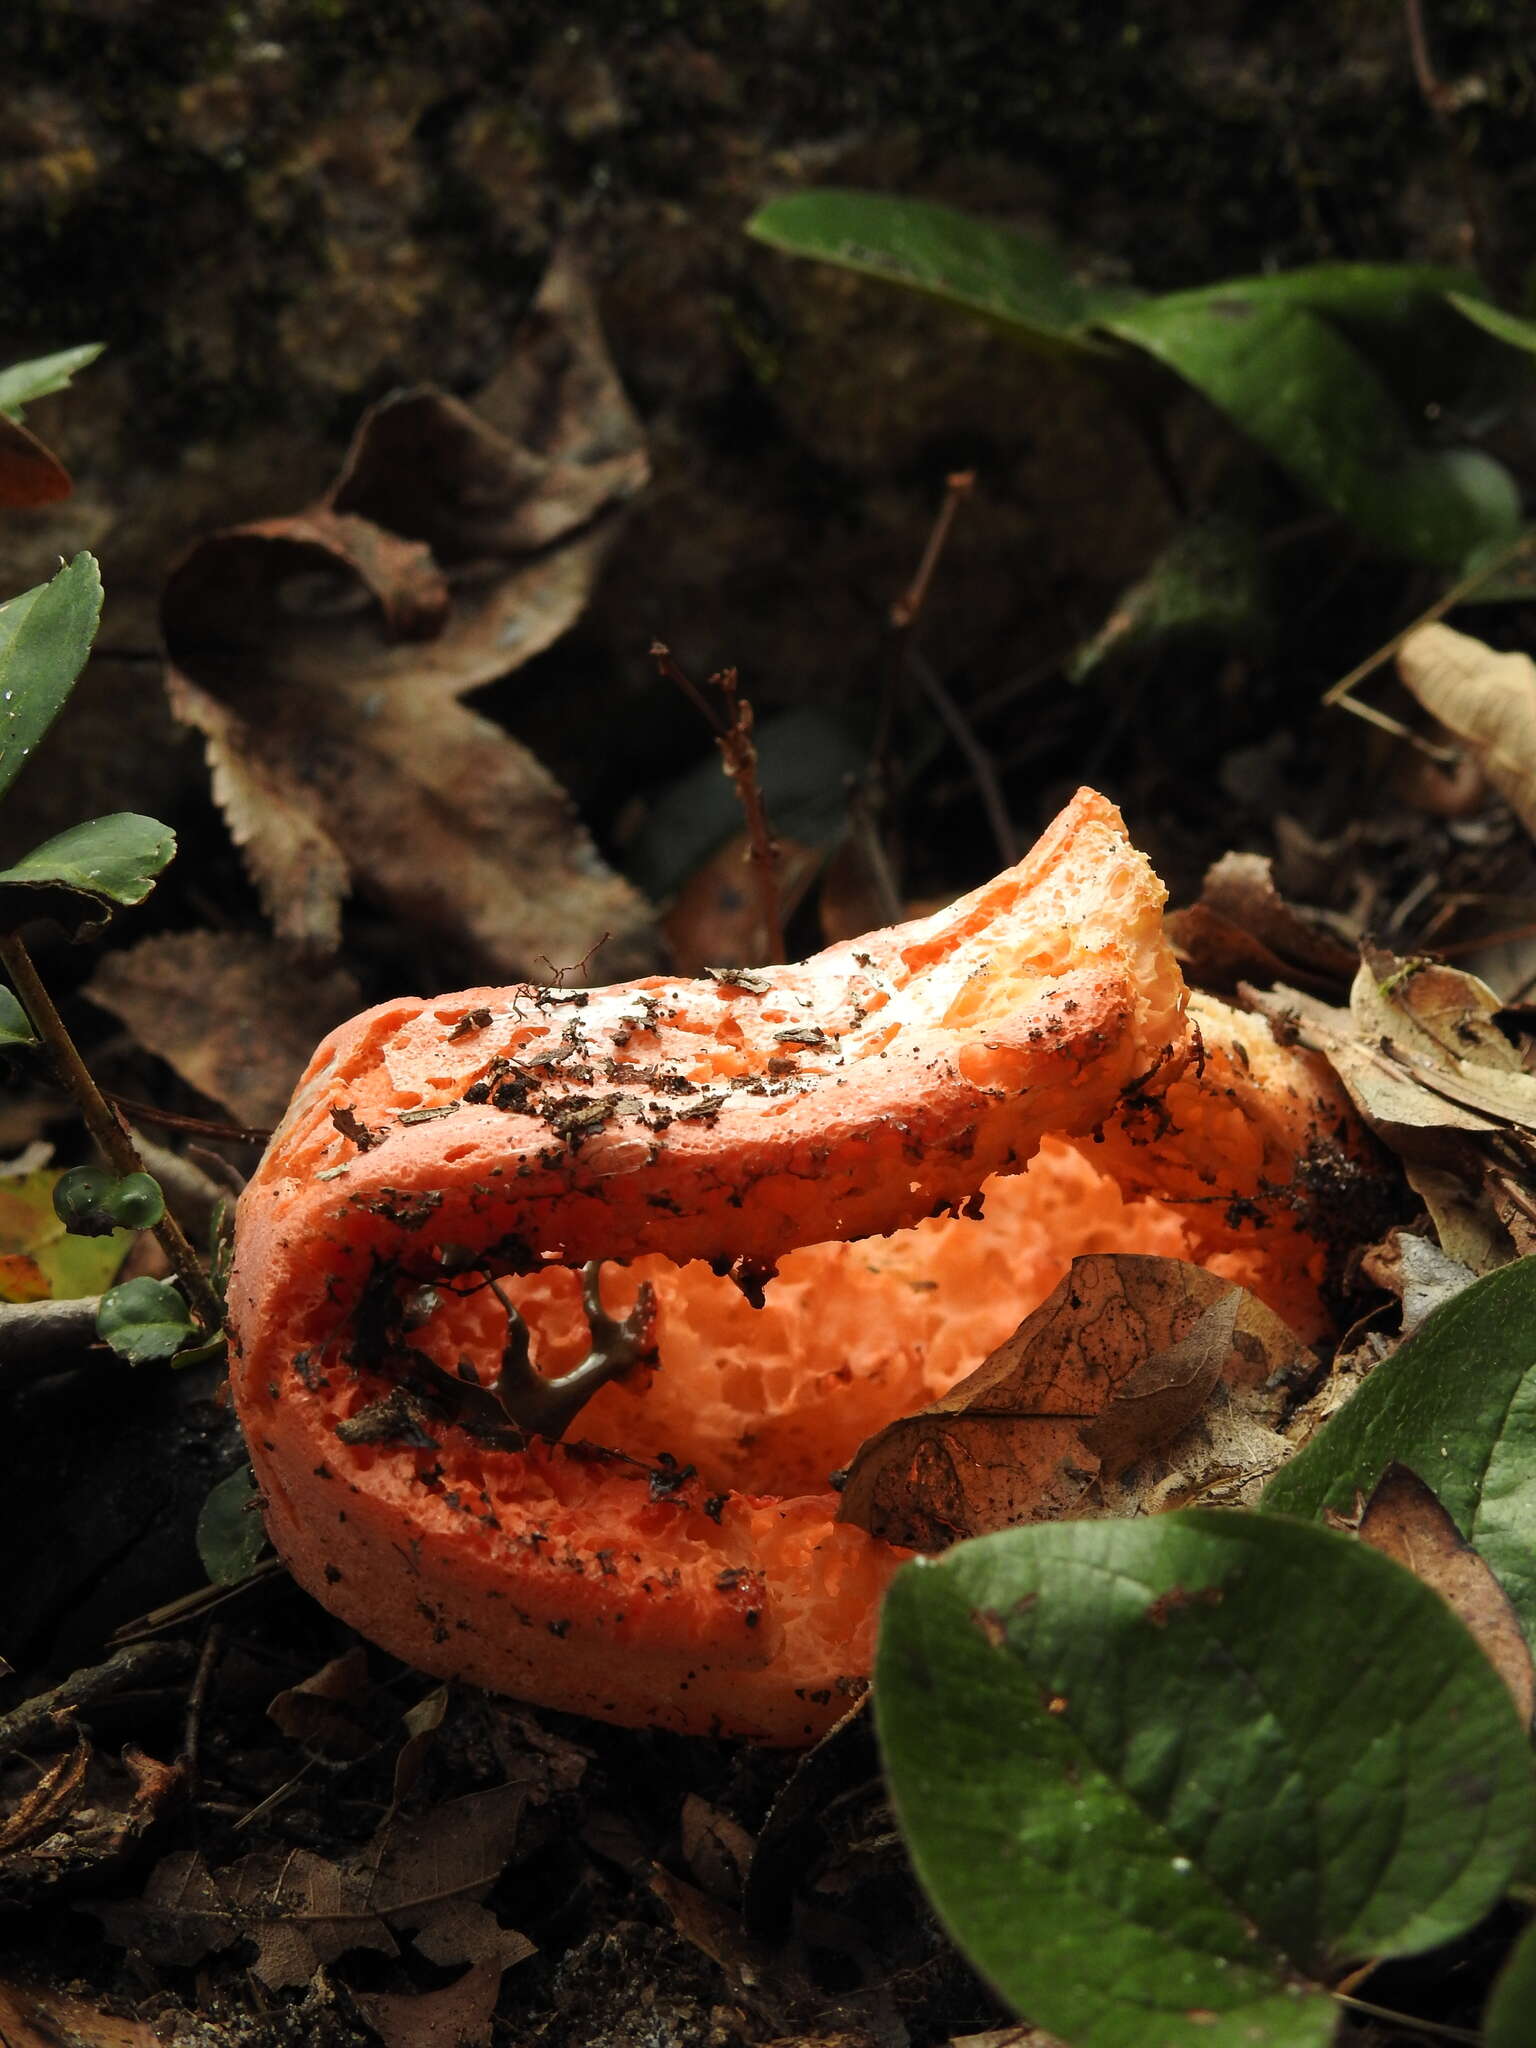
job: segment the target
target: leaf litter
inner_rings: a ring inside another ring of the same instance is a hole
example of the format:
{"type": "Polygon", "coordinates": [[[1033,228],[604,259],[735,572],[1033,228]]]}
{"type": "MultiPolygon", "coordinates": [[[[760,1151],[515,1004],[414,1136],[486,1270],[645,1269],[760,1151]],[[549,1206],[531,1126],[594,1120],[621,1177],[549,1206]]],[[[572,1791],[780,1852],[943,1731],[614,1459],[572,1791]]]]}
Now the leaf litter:
{"type": "Polygon", "coordinates": [[[354,886],[411,928],[447,938],[487,980],[539,979],[547,962],[580,963],[594,981],[626,979],[657,960],[650,907],[602,861],[564,791],[524,746],[461,701],[467,692],[513,673],[573,624],[648,468],[641,428],[605,355],[589,293],[568,256],[553,264],[508,362],[471,408],[430,388],[395,394],[366,415],[330,494],[307,512],[219,533],[195,546],[170,575],[161,604],[173,712],[203,735],[214,792],[279,938],[324,953],[340,943],[342,904],[354,886]]]}

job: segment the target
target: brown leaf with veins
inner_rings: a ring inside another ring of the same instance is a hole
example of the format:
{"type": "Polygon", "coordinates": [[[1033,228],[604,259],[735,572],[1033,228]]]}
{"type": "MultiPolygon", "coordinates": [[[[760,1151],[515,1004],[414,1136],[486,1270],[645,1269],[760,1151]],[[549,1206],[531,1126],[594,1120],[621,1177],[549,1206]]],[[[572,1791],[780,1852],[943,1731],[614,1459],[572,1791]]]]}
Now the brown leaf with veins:
{"type": "Polygon", "coordinates": [[[626,979],[655,964],[658,943],[647,904],[603,863],[562,788],[517,740],[459,702],[466,692],[511,673],[553,643],[580,615],[620,513],[649,474],[640,427],[605,354],[588,292],[567,260],[553,264],[507,366],[471,408],[432,389],[395,394],[365,417],[332,493],[308,512],[211,536],[173,571],[162,598],[169,698],[178,719],[203,733],[215,792],[280,937],[324,951],[339,943],[341,904],[353,885],[417,928],[450,938],[488,980],[544,979],[561,967],[595,980],[626,979]]]}
{"type": "Polygon", "coordinates": [[[225,1108],[243,1125],[266,1128],[278,1122],[318,1040],[357,1011],[362,995],[352,975],[340,967],[316,970],[292,945],[248,935],[201,931],[153,937],[103,959],[85,990],[91,999],[116,1015],[148,1050],[168,1062],[187,1083],[225,1108]]]}
{"type": "Polygon", "coordinates": [[[1487,1564],[1464,1537],[1432,1490],[1410,1468],[1394,1463],[1382,1475],[1358,1525],[1359,1538],[1399,1563],[1440,1594],[1477,1641],[1510,1692],[1523,1724],[1529,1726],[1536,1708],[1536,1677],[1531,1652],[1512,1603],[1487,1564]]]}
{"type": "Polygon", "coordinates": [[[272,1990],[309,1983],[318,1967],[357,1947],[397,1954],[397,1930],[412,1930],[416,1945],[442,1962],[487,1962],[499,1970],[534,1951],[523,1936],[502,1928],[480,1901],[515,1852],[529,1799],[542,1796],[534,1763],[522,1778],[446,1801],[413,1821],[389,1821],[363,1849],[337,1863],[299,1847],[259,1851],[213,1870],[198,1850],[175,1851],[157,1863],[139,1900],[91,1905],[110,1939],[161,1963],[192,1964],[245,1938],[256,1943],[255,1974],[272,1990]]]}
{"type": "Polygon", "coordinates": [[[1309,1366],[1310,1358],[1281,1319],[1230,1281],[1178,1260],[1129,1254],[1093,1254],[1077,1258],[1067,1276],[1009,1340],[938,1402],[889,1426],[862,1445],[850,1468],[839,1515],[889,1542],[931,1553],[962,1538],[1078,1510],[1096,1478],[1111,1479],[1182,1432],[1200,1413],[1218,1382],[1251,1389],[1309,1366]]]}

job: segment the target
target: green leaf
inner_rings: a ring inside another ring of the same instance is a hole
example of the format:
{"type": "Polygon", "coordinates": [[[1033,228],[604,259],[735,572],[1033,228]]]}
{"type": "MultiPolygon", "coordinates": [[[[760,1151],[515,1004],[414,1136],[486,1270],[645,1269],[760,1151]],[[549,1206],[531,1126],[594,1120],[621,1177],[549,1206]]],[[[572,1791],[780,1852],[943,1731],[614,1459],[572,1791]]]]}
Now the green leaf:
{"type": "Polygon", "coordinates": [[[1350,340],[1321,314],[1261,282],[1172,295],[1140,303],[1103,321],[1105,329],[1160,361],[1203,393],[1308,491],[1385,549],[1444,567],[1458,567],[1480,546],[1513,536],[1519,527],[1519,494],[1505,467],[1472,449],[1421,446],[1378,373],[1350,340]]]}
{"type": "Polygon", "coordinates": [[[120,1178],[100,1167],[79,1167],[63,1173],[54,1191],[53,1201],[56,1214],[71,1233],[92,1237],[106,1235],[117,1229],[138,1230],[153,1228],[166,1215],[162,1189],[153,1177],[140,1171],[120,1178]]]}
{"type": "Polygon", "coordinates": [[[19,1049],[38,1046],[39,1041],[29,1018],[12,990],[0,983],[0,1050],[19,1049]]]}
{"type": "Polygon", "coordinates": [[[1458,1935],[1494,1903],[1531,1842],[1536,1815],[1532,1760],[1507,1692],[1471,1637],[1436,1595],[1388,1559],[1331,1530],[1238,1512],[1202,1510],[1118,1522],[1041,1524],[982,1538],[900,1571],[883,1608],[874,1700],[888,1780],[918,1875],[960,1947],[1030,2022],[1083,2048],[1323,2048],[1338,2017],[1320,1985],[1352,1958],[1417,1951],[1458,1935]]]}
{"type": "Polygon", "coordinates": [[[132,1233],[119,1229],[106,1236],[88,1239],[69,1234],[55,1209],[54,1196],[63,1175],[52,1168],[26,1175],[0,1177],[0,1299],[14,1302],[47,1299],[77,1299],[95,1295],[110,1284],[132,1243],[132,1233]]]}
{"type": "Polygon", "coordinates": [[[1446,295],[1449,304],[1467,319],[1487,333],[1510,346],[1536,355],[1536,322],[1509,312],[1497,306],[1469,296],[1460,291],[1449,291],[1446,295]]]}
{"type": "Polygon", "coordinates": [[[183,1300],[172,1283],[141,1276],[112,1289],[102,1296],[96,1320],[96,1333],[117,1354],[134,1365],[170,1359],[197,1333],[183,1300]]]}
{"type": "Polygon", "coordinates": [[[174,833],[158,821],[126,812],[93,820],[56,836],[7,869],[0,870],[0,931],[10,932],[32,920],[48,918],[58,922],[74,940],[93,935],[109,920],[115,908],[142,903],[177,849],[174,833]]]}
{"type": "Polygon", "coordinates": [[[1333,1511],[1351,1517],[1358,1498],[1368,1498],[1390,1463],[1406,1465],[1434,1492],[1459,1530],[1500,1580],[1530,1640],[1536,1644],[1536,1258],[1527,1257],[1479,1279],[1432,1313],[1269,1484],[1261,1502],[1266,1511],[1317,1519],[1333,1511]]]}
{"type": "Polygon", "coordinates": [[[1086,329],[1136,298],[1136,293],[1085,286],[1073,274],[1065,254],[1051,243],[931,203],[864,191],[828,188],[802,192],[769,202],[748,223],[748,233],[775,248],[874,276],[1002,323],[1022,338],[1049,349],[1102,355],[1103,350],[1086,329]]]}
{"type": "Polygon", "coordinates": [[[250,1465],[242,1465],[212,1487],[200,1511],[196,1531],[197,1552],[212,1584],[229,1585],[243,1578],[252,1570],[266,1547],[266,1535],[260,1515],[254,1509],[256,1489],[250,1465]]]}
{"type": "Polygon", "coordinates": [[[1268,591],[1263,555],[1256,532],[1233,521],[1208,520],[1182,528],[1145,573],[1121,595],[1104,627],[1079,649],[1068,670],[1072,681],[1083,682],[1110,657],[1177,638],[1210,637],[1230,646],[1257,645],[1269,630],[1268,591]]]}
{"type": "Polygon", "coordinates": [[[106,344],[87,344],[14,365],[0,372],[0,412],[20,419],[25,405],[38,398],[66,388],[74,374],[94,361],[101,353],[106,344]]]}
{"type": "Polygon", "coordinates": [[[1515,1944],[1495,1984],[1483,2019],[1483,2048],[1530,2048],[1536,2004],[1536,1921],[1529,1923],[1515,1944]]]}
{"type": "Polygon", "coordinates": [[[82,552],[47,584],[38,586],[0,605],[0,796],[10,787],[64,705],[85,662],[98,625],[103,591],[98,567],[92,555],[82,552]]]}

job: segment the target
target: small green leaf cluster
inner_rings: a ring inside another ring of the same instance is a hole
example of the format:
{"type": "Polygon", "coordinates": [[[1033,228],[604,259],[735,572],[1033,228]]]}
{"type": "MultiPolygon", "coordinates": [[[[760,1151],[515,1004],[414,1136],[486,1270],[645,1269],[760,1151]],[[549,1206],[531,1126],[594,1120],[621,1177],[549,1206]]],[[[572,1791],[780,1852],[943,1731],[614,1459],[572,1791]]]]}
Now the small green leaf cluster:
{"type": "Polygon", "coordinates": [[[1519,533],[1520,493],[1508,469],[1456,429],[1456,420],[1500,403],[1510,382],[1510,352],[1536,355],[1536,323],[1494,305],[1472,274],[1422,266],[1334,263],[1155,296],[1083,283],[1059,247],[935,204],[862,191],[819,188],[775,200],[757,211],[748,231],[771,246],[883,279],[979,315],[1035,351],[1077,359],[1139,413],[1183,386],[1200,392],[1310,496],[1388,554],[1451,571],[1466,570],[1519,533]]]}
{"type": "MultiPolygon", "coordinates": [[[[21,927],[36,920],[52,920],[74,941],[96,936],[117,909],[142,903],[176,850],[173,832],[154,819],[123,812],[70,827],[0,871],[0,946],[18,946],[21,927]]],[[[102,607],[102,582],[95,558],[83,551],[50,580],[0,604],[0,800],[16,781],[69,699],[95,638],[102,607]]],[[[140,1278],[108,1291],[102,1299],[97,1332],[120,1355],[134,1362],[174,1357],[198,1334],[180,1294],[167,1282],[140,1278]]],[[[147,1173],[115,1174],[103,1168],[83,1167],[62,1176],[53,1194],[56,1214],[72,1234],[103,1237],[119,1229],[153,1229],[166,1217],[162,1190],[147,1173]]],[[[100,351],[89,345],[0,371],[0,415],[17,421],[26,402],[60,389],[100,351]]],[[[39,1045],[37,1025],[12,990],[0,987],[0,1048],[16,1051],[39,1045]]]]}
{"type": "MultiPolygon", "coordinates": [[[[1419,1952],[1463,1934],[1531,1871],[1536,1854],[1536,1781],[1529,1727],[1480,1643],[1435,1590],[1351,1533],[1362,1503],[1395,1467],[1414,1472],[1504,1588],[1529,1641],[1536,1636],[1536,1258],[1484,1277],[1437,1310],[1273,1481],[1259,1511],[1191,1510],[1137,1520],[1033,1525],[979,1538],[899,1573],[883,1613],[874,1702],[888,1779],[918,1875],[957,1943],[1021,2014],[1071,2048],[1325,2048],[1341,2022],[1336,1986],[1356,1964],[1419,1952]]],[[[1532,2039],[1536,1934],[1516,1946],[1484,2018],[1487,2048],[1513,2048],[1532,2039]]]]}

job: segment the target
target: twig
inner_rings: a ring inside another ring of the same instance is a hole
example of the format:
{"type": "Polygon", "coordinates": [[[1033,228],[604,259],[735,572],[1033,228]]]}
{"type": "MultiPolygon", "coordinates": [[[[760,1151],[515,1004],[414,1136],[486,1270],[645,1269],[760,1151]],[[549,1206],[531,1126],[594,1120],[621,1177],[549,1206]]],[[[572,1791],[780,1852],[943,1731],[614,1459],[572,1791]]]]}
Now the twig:
{"type": "Polygon", "coordinates": [[[930,663],[917,647],[909,645],[905,654],[906,665],[944,723],[965,758],[976,781],[1003,866],[1013,866],[1021,856],[1018,841],[1007,810],[995,764],[978,739],[958,705],[930,663]]]}
{"type": "Polygon", "coordinates": [[[1468,2048],[1477,2048],[1483,2037],[1480,2033],[1442,2022],[1426,2019],[1372,2003],[1341,1992],[1333,1994],[1335,2003],[1347,2009],[1435,2039],[1468,2045],[1468,2048]]]}
{"type": "Polygon", "coordinates": [[[731,667],[711,677],[711,685],[719,691],[727,711],[723,719],[675,661],[666,645],[658,641],[650,648],[661,674],[679,686],[711,725],[726,773],[733,782],[746,819],[749,839],[748,859],[754,878],[769,961],[776,964],[786,958],[779,888],[780,847],[769,824],[758,773],[756,746],[752,740],[753,712],[750,702],[740,695],[738,671],[731,667]]]}
{"type": "Polygon", "coordinates": [[[56,1717],[92,1707],[123,1692],[142,1689],[182,1675],[191,1660],[186,1644],[150,1642],[121,1647],[104,1663],[79,1669],[53,1688],[26,1701],[0,1719],[0,1751],[23,1748],[51,1730],[56,1717]]]}
{"type": "Polygon", "coordinates": [[[48,1300],[23,1304],[0,1304],[0,1376],[9,1375],[14,1369],[45,1368],[56,1361],[61,1353],[96,1342],[95,1320],[99,1305],[99,1296],[68,1300],[48,1300]]]}
{"type": "MultiPolygon", "coordinates": [[[[0,959],[64,1086],[73,1098],[96,1145],[114,1171],[121,1177],[145,1171],[136,1148],[123,1124],[102,1096],[41,980],[20,935],[0,936],[0,959]]],[[[153,1231],[184,1288],[188,1304],[210,1338],[222,1328],[222,1310],[193,1249],[169,1209],[153,1231]]]]}
{"type": "Polygon", "coordinates": [[[1012,866],[1019,857],[1018,843],[1007,810],[995,765],[977,738],[970,723],[932,665],[916,646],[913,631],[923,608],[959,508],[974,488],[975,472],[955,472],[946,479],[946,494],[937,514],[916,573],[906,593],[892,606],[890,618],[900,637],[900,666],[904,673],[910,674],[959,748],[977,784],[1002,864],[1012,866]]]}
{"type": "MultiPolygon", "coordinates": [[[[1338,705],[1348,700],[1353,689],[1398,652],[1407,639],[1422,626],[1437,622],[1497,573],[1536,546],[1536,535],[1526,531],[1517,536],[1484,563],[1461,579],[1395,635],[1326,691],[1321,700],[1325,707],[1338,705]]],[[[1372,716],[1365,708],[1351,702],[1348,707],[1361,716],[1372,716]]]]}
{"type": "Polygon", "coordinates": [[[165,1111],[104,1088],[100,1093],[111,1106],[134,1121],[221,1140],[266,1145],[274,1133],[268,1129],[242,1126],[165,1111]]]}
{"type": "Polygon", "coordinates": [[[224,1630],[222,1623],[216,1621],[208,1626],[187,1700],[179,1761],[185,1775],[186,1795],[190,1806],[195,1806],[200,1777],[199,1764],[202,1724],[214,1669],[223,1648],[224,1630]]]}
{"type": "Polygon", "coordinates": [[[893,626],[904,633],[914,626],[926,600],[929,588],[945,547],[961,502],[974,488],[976,474],[972,471],[951,473],[946,480],[946,494],[936,517],[916,572],[906,592],[892,605],[890,617],[893,626]]]}
{"type": "Polygon", "coordinates": [[[1418,89],[1447,146],[1451,159],[1452,173],[1465,217],[1464,239],[1475,268],[1484,273],[1488,255],[1488,235],[1483,210],[1461,146],[1454,118],[1456,95],[1438,75],[1432,57],[1421,0],[1404,0],[1404,14],[1413,71],[1418,89]]]}

